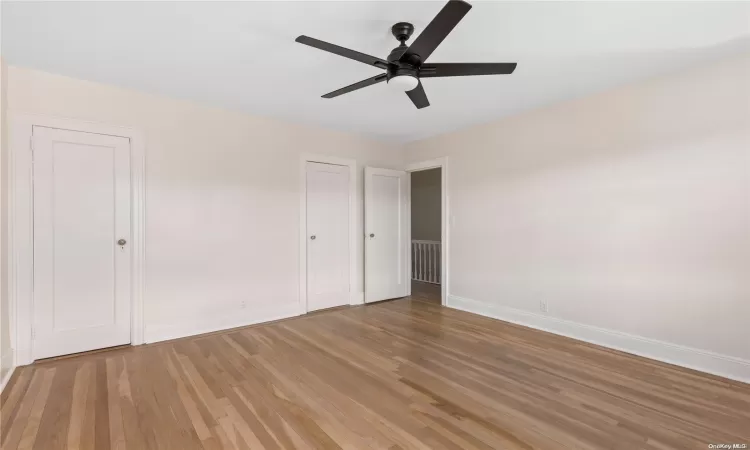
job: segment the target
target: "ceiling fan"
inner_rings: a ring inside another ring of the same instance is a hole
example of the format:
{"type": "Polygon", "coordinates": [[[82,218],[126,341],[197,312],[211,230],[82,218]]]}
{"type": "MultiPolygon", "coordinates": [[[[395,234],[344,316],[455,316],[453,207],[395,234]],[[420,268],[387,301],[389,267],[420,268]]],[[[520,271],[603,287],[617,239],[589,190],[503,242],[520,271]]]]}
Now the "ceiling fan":
{"type": "Polygon", "coordinates": [[[399,22],[392,26],[391,31],[400,43],[385,60],[303,35],[297,37],[294,41],[307,45],[382,69],[386,72],[323,95],[322,98],[332,98],[385,81],[396,89],[404,91],[419,110],[430,105],[420,80],[421,78],[482,75],[496,75],[511,74],[516,68],[517,63],[424,63],[428,58],[471,8],[470,4],[461,0],[450,0],[414,41],[408,47],[405,43],[413,33],[414,27],[411,23],[399,22]]]}

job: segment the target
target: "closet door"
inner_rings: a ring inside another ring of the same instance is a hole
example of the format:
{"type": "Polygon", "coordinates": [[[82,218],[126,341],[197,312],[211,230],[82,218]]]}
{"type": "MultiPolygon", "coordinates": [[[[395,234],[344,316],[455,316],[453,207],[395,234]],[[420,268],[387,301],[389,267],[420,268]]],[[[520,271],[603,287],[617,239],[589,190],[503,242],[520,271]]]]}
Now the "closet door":
{"type": "Polygon", "coordinates": [[[310,311],[349,304],[350,276],[349,195],[349,167],[308,161],[306,173],[307,203],[306,207],[307,217],[307,310],[310,311]]]}
{"type": "Polygon", "coordinates": [[[35,126],[33,133],[34,253],[34,300],[33,357],[37,359],[130,343],[131,306],[130,197],[130,142],[127,138],[35,126]]]}

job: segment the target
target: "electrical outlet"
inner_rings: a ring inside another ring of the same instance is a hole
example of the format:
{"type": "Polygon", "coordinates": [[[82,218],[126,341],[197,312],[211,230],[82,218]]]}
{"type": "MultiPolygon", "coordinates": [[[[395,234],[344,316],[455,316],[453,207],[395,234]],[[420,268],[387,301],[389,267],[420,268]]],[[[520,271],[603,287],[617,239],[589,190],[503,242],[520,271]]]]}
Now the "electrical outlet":
{"type": "Polygon", "coordinates": [[[247,301],[243,300],[241,302],[241,309],[245,309],[246,307],[246,302],[247,301]]]}
{"type": "Polygon", "coordinates": [[[545,313],[549,312],[548,311],[548,305],[546,300],[540,300],[540,302],[539,306],[541,311],[545,313]]]}

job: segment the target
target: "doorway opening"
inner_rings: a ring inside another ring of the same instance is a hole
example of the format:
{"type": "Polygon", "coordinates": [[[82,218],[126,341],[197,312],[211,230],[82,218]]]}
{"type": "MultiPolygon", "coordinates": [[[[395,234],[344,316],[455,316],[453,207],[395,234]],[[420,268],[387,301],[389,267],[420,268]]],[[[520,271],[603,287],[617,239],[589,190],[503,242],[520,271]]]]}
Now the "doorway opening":
{"type": "Polygon", "coordinates": [[[365,228],[365,303],[412,296],[412,282],[415,281],[415,296],[431,299],[438,304],[447,305],[450,276],[448,252],[450,234],[447,225],[450,211],[447,185],[448,161],[447,156],[435,159],[409,164],[402,170],[365,167],[365,199],[364,206],[365,228]],[[424,217],[428,218],[428,226],[437,227],[437,234],[423,235],[419,224],[424,217]],[[439,169],[424,176],[431,180],[427,189],[430,200],[424,200],[422,187],[429,183],[422,183],[420,172],[439,169]],[[420,209],[428,202],[431,213],[424,212],[420,209]],[[416,234],[412,236],[412,223],[413,216],[416,220],[415,228],[416,234]],[[416,173],[414,185],[412,185],[412,173],[416,173]],[[416,188],[416,197],[412,196],[416,188]]]}
{"type": "Polygon", "coordinates": [[[411,297],[419,300],[437,304],[442,304],[441,287],[443,279],[442,255],[443,251],[442,208],[442,167],[410,172],[411,198],[410,212],[411,218],[411,242],[410,246],[411,262],[411,297]]]}

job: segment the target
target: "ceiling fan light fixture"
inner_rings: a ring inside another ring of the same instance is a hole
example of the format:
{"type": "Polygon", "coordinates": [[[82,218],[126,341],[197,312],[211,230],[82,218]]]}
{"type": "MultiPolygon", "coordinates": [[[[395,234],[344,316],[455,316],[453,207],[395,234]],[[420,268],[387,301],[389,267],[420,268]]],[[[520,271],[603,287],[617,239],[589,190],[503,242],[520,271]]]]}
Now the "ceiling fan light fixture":
{"type": "Polygon", "coordinates": [[[405,92],[410,91],[414,89],[419,85],[419,81],[416,77],[409,75],[400,75],[392,77],[388,80],[388,84],[392,90],[401,92],[405,92]]]}

